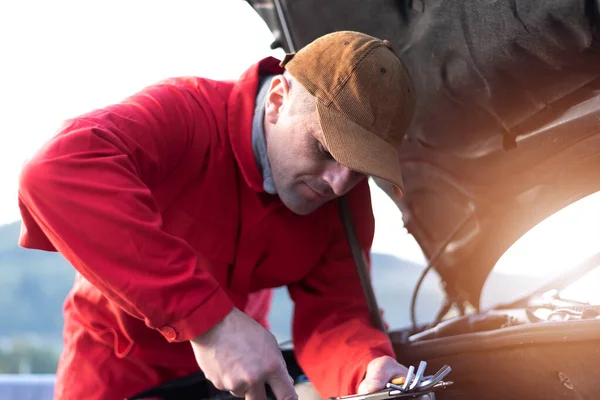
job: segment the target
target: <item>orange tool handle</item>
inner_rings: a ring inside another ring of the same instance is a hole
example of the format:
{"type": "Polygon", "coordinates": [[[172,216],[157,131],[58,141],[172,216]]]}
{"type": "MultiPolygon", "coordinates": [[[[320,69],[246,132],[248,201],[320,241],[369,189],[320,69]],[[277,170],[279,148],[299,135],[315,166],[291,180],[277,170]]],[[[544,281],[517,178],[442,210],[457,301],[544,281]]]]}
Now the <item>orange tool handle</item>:
{"type": "Polygon", "coordinates": [[[397,377],[392,379],[391,383],[395,385],[403,385],[405,383],[406,379],[405,375],[400,377],[397,377]]]}

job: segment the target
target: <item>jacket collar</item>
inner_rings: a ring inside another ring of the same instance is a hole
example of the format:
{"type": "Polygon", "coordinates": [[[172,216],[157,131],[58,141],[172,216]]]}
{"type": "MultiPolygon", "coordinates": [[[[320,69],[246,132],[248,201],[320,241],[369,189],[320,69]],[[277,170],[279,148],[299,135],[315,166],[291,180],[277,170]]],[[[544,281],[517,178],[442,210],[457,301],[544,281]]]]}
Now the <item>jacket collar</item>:
{"type": "Polygon", "coordinates": [[[279,66],[280,61],[272,57],[268,57],[255,64],[245,71],[235,84],[228,99],[228,129],[232,150],[239,165],[242,174],[249,187],[258,192],[264,191],[263,184],[263,179],[253,151],[252,140],[252,123],[260,74],[282,74],[284,69],[279,66]]]}

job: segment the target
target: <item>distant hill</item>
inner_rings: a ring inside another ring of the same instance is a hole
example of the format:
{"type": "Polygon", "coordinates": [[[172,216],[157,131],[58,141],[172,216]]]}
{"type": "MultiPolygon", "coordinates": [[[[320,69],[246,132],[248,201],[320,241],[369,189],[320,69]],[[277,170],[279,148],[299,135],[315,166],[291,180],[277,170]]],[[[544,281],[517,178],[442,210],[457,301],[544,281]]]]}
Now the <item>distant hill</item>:
{"type": "MultiPolygon", "coordinates": [[[[10,321],[10,323],[0,323],[0,337],[27,334],[38,335],[55,339],[62,335],[62,304],[73,282],[74,270],[60,254],[20,248],[17,243],[20,230],[20,223],[14,223],[0,227],[0,269],[3,278],[0,282],[0,321],[10,321]]],[[[408,306],[411,293],[422,267],[385,254],[373,254],[374,270],[374,285],[380,305],[386,310],[386,318],[392,326],[402,326],[408,322],[408,306]]],[[[289,338],[292,305],[285,288],[276,289],[275,298],[270,317],[272,328],[277,337],[284,340],[289,338]]],[[[433,282],[427,280],[419,299],[435,296],[438,290],[433,282]]],[[[436,308],[436,302],[429,299],[420,303],[419,311],[433,313],[436,308]]]]}
{"type": "MultiPolygon", "coordinates": [[[[422,270],[423,266],[386,254],[377,254],[372,254],[373,273],[372,280],[374,289],[378,304],[384,311],[384,318],[392,329],[410,326],[410,301],[414,287],[422,270]]],[[[270,321],[274,335],[280,340],[290,340],[292,304],[285,288],[280,288],[275,290],[275,296],[270,321]]],[[[417,317],[419,321],[424,322],[434,316],[443,300],[438,276],[434,273],[425,279],[418,297],[417,308],[417,317]]],[[[357,294],[362,296],[362,292],[357,294]]]]}
{"type": "MultiPolygon", "coordinates": [[[[0,337],[29,334],[58,342],[62,334],[62,304],[73,282],[74,270],[60,254],[55,253],[22,249],[17,245],[20,229],[20,222],[0,227],[0,269],[1,273],[0,286],[0,337]]],[[[385,318],[392,328],[407,327],[410,323],[410,313],[409,309],[412,292],[423,266],[409,262],[387,254],[373,254],[373,284],[379,305],[384,309],[385,318]]],[[[431,273],[425,281],[419,294],[417,305],[417,322],[428,322],[436,313],[443,299],[437,274],[431,273]]],[[[274,333],[280,341],[290,339],[292,305],[285,288],[275,290],[275,298],[270,317],[271,325],[274,333]]],[[[532,285],[532,281],[494,274],[494,278],[501,282],[490,291],[492,298],[504,299],[507,295],[508,287],[513,294],[517,290],[521,292],[532,285]]]]}
{"type": "Polygon", "coordinates": [[[51,340],[60,340],[63,322],[62,313],[62,304],[72,284],[74,275],[73,269],[60,254],[47,252],[27,250],[19,247],[17,243],[20,230],[20,222],[0,227],[0,269],[1,273],[0,286],[0,336],[12,336],[26,334],[38,335],[51,340]]]}

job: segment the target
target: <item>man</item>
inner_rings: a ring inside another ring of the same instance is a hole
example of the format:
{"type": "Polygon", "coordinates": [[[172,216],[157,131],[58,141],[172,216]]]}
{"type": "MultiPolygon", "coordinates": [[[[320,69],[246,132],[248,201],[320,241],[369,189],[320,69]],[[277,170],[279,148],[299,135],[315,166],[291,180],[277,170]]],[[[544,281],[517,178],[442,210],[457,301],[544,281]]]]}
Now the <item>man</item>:
{"type": "Polygon", "coordinates": [[[275,339],[265,327],[270,288],[286,285],[295,304],[293,338],[298,361],[322,397],[381,389],[389,379],[406,373],[396,360],[388,337],[370,325],[368,312],[338,213],[337,197],[347,194],[362,248],[368,256],[374,228],[367,178],[370,174],[388,180],[402,190],[397,150],[414,110],[413,88],[408,73],[387,42],[356,32],[338,32],[322,37],[282,62],[269,57],[253,65],[236,83],[197,78],[170,79],[147,88],[120,103],[73,118],[23,168],[18,196],[24,224],[20,243],[24,247],[60,252],[77,270],[76,282],[65,303],[64,349],[57,372],[56,399],[120,399],[166,381],[201,370],[219,388],[251,400],[263,399],[267,383],[279,400],[297,398],[275,339]]]}

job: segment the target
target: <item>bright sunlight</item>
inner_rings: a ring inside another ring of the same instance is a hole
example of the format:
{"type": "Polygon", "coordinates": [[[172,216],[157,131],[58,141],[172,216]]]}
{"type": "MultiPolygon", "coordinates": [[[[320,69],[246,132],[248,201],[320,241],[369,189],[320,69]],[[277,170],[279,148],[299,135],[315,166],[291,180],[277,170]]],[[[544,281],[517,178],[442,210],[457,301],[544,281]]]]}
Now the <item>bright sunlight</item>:
{"type": "MultiPolygon", "coordinates": [[[[505,274],[526,275],[539,278],[539,287],[570,270],[596,253],[600,252],[600,191],[574,203],[559,211],[537,225],[524,235],[508,249],[498,261],[493,271],[505,274]]],[[[590,275],[568,290],[570,299],[576,292],[579,299],[589,299],[581,301],[590,301],[595,300],[596,304],[600,304],[600,300],[597,289],[599,279],[593,279],[590,275]],[[575,286],[577,291],[572,290],[575,286]]],[[[594,275],[600,279],[600,271],[596,271],[594,275]]],[[[481,302],[484,303],[485,291],[485,287],[481,302]]]]}

